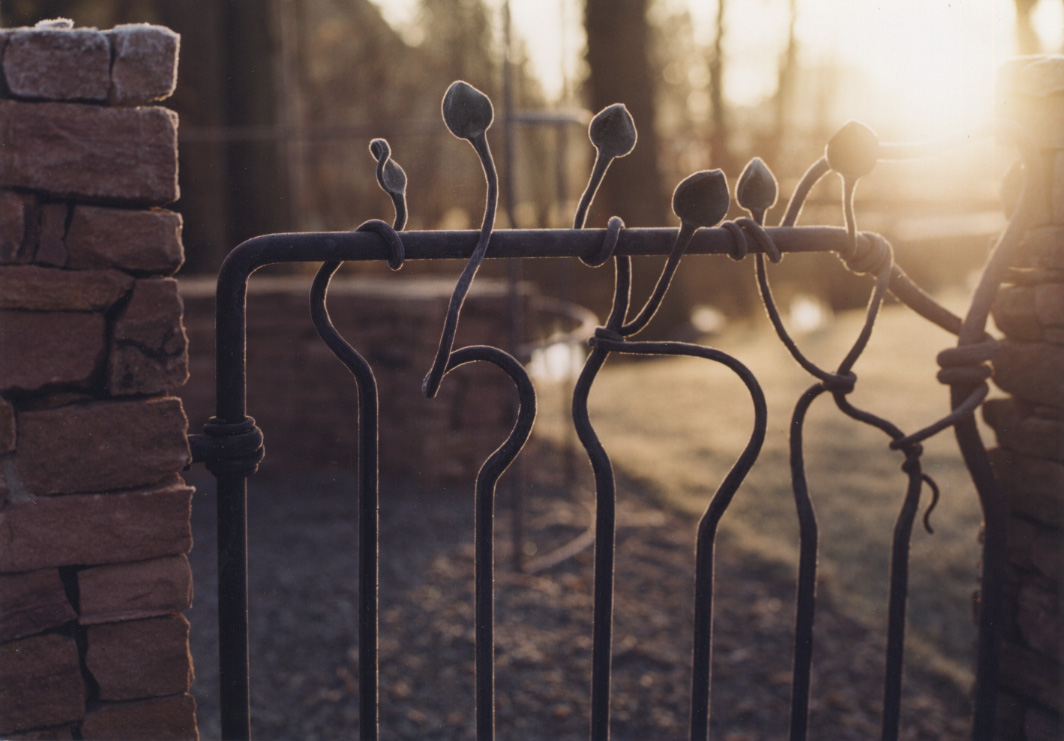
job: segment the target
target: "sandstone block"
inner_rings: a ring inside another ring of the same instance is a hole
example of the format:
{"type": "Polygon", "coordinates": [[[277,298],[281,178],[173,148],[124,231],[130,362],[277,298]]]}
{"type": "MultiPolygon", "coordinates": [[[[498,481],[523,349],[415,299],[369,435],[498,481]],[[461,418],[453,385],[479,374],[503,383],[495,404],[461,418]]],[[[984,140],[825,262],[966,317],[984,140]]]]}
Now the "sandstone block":
{"type": "Polygon", "coordinates": [[[172,111],[157,107],[129,108],[106,108],[84,104],[33,103],[0,99],[0,184],[41,191],[54,196],[115,200],[150,205],[162,205],[177,200],[177,116],[172,111]]]}
{"type": "Polygon", "coordinates": [[[8,90],[13,96],[51,100],[106,100],[110,84],[111,51],[106,37],[96,29],[26,28],[8,33],[3,59],[3,70],[8,90]]]}
{"type": "Polygon", "coordinates": [[[78,205],[74,210],[66,242],[69,258],[69,266],[73,268],[91,268],[112,267],[136,273],[169,275],[177,271],[183,261],[183,247],[181,241],[182,220],[179,214],[164,209],[134,210],[78,205]]]}
{"type": "Polygon", "coordinates": [[[163,99],[172,95],[176,85],[180,36],[166,27],[146,24],[126,24],[117,26],[106,32],[113,50],[110,98],[111,102],[120,105],[144,103],[163,99]]]}
{"type": "Polygon", "coordinates": [[[1035,457],[1060,461],[1064,461],[1064,420],[1050,417],[1039,416],[1031,406],[1014,399],[999,399],[990,399],[982,405],[984,418],[995,431],[998,442],[1003,447],[1035,457]]]}
{"type": "Polygon", "coordinates": [[[159,481],[180,470],[188,463],[187,424],[179,399],[171,397],[134,401],[100,402],[19,414],[19,447],[15,456],[18,472],[27,490],[34,495],[101,491],[146,485],[159,481]]]}
{"type": "Polygon", "coordinates": [[[1001,659],[999,681],[1001,686],[1021,696],[1030,698],[1059,713],[1064,702],[1064,696],[1061,692],[1061,670],[1059,664],[1040,654],[1010,641],[1005,641],[1001,648],[1001,659]]]}
{"type": "Polygon", "coordinates": [[[31,196],[6,190],[0,190],[0,264],[26,262],[32,259],[37,225],[36,202],[31,196]]]}
{"type": "Polygon", "coordinates": [[[34,261],[38,263],[61,267],[66,263],[67,256],[65,242],[66,225],[69,209],[65,203],[53,203],[40,206],[40,223],[38,241],[34,261]]]}
{"type": "Polygon", "coordinates": [[[1000,66],[998,83],[999,89],[1034,97],[1045,97],[1064,93],[1064,58],[1049,56],[1026,56],[1012,59],[1000,66]]]}
{"type": "Polygon", "coordinates": [[[8,453],[14,450],[16,445],[16,435],[15,412],[13,406],[4,398],[0,396],[0,455],[8,453]]]}
{"type": "Polygon", "coordinates": [[[183,553],[179,555],[145,561],[108,565],[84,569],[78,572],[79,596],[79,622],[83,625],[154,617],[182,611],[190,607],[192,600],[192,575],[187,557],[183,553]]]}
{"type": "Polygon", "coordinates": [[[1057,224],[1064,224],[1064,152],[1058,152],[1053,159],[1053,170],[1050,188],[1050,204],[1052,221],[1057,224]]]}
{"type": "Polygon", "coordinates": [[[0,311],[0,388],[25,391],[39,389],[55,384],[68,384],[83,387],[91,385],[103,361],[106,349],[105,320],[102,313],[62,312],[0,311]]]}
{"type": "Polygon", "coordinates": [[[1064,226],[1053,225],[1029,230],[1018,251],[1018,263],[1025,267],[1056,269],[1064,269],[1064,226]]]}
{"type": "Polygon", "coordinates": [[[1035,295],[1034,304],[1035,312],[1041,325],[1047,327],[1059,327],[1064,326],[1064,283],[1042,283],[1034,287],[1035,295]]]}
{"type": "Polygon", "coordinates": [[[0,309],[17,309],[47,312],[75,311],[82,312],[104,312],[133,288],[134,280],[130,275],[114,270],[61,270],[38,266],[9,266],[0,268],[0,309]]]}
{"type": "Polygon", "coordinates": [[[1016,619],[1020,634],[1026,644],[1037,651],[1054,659],[1059,664],[1064,663],[1064,655],[1062,651],[1062,632],[1059,595],[1051,592],[1046,584],[1033,581],[1020,586],[1016,602],[1016,619]]]}
{"type": "Polygon", "coordinates": [[[1015,340],[1026,340],[1034,343],[1042,339],[1042,327],[1034,310],[1034,285],[1009,285],[1002,288],[993,304],[994,322],[1003,333],[1015,340]]]}
{"type": "Polygon", "coordinates": [[[22,733],[13,734],[5,737],[5,741],[71,741],[75,738],[73,726],[67,725],[41,729],[36,729],[22,733]]]}
{"type": "Polygon", "coordinates": [[[1036,707],[1030,707],[1026,709],[1024,721],[1024,741],[1059,741],[1064,735],[1060,715],[1056,713],[1052,713],[1036,707]]]}
{"type": "Polygon", "coordinates": [[[0,643],[37,634],[76,619],[77,615],[69,601],[57,570],[47,569],[14,574],[0,574],[0,643]]]}
{"type": "Polygon", "coordinates": [[[129,700],[186,693],[194,677],[188,646],[189,623],[182,615],[173,615],[167,617],[96,625],[86,628],[88,647],[85,658],[86,667],[99,685],[99,698],[106,701],[129,700]]]}
{"type": "Polygon", "coordinates": [[[25,571],[68,565],[92,565],[150,559],[189,552],[191,545],[190,525],[192,489],[183,485],[177,475],[156,486],[118,493],[47,497],[9,503],[0,513],[0,571],[25,571]]]}
{"type": "Polygon", "coordinates": [[[0,685],[0,734],[5,735],[24,730],[79,721],[84,716],[86,689],[82,678],[77,647],[72,637],[51,634],[29,638],[0,645],[0,663],[5,679],[0,685]],[[17,677],[18,681],[6,681],[6,677],[17,677]]]}
{"type": "Polygon", "coordinates": [[[184,384],[188,377],[188,345],[182,322],[183,306],[175,279],[143,279],[137,281],[129,302],[116,320],[109,357],[109,388],[112,395],[149,394],[172,391],[184,384]]]}
{"type": "Polygon", "coordinates": [[[993,380],[998,387],[1019,398],[1034,403],[1064,409],[1064,383],[1060,383],[1064,375],[1064,347],[1048,343],[1036,343],[1006,341],[1002,342],[999,351],[993,360],[994,373],[993,380]]]}
{"type": "Polygon", "coordinates": [[[1002,448],[996,448],[989,451],[995,472],[1011,512],[1029,517],[1056,528],[1064,527],[1064,464],[1027,456],[1002,448]]]}
{"type": "Polygon", "coordinates": [[[188,694],[119,703],[104,703],[88,712],[82,726],[82,738],[86,741],[109,741],[113,739],[154,739],[158,741],[198,741],[199,737],[195,716],[196,706],[194,698],[188,694]]]}

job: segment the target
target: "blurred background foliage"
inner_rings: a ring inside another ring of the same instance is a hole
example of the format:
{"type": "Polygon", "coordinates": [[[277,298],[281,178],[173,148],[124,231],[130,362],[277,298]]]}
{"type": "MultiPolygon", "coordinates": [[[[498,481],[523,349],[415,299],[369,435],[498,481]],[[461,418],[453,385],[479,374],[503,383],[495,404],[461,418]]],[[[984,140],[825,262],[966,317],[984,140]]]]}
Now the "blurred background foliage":
{"type": "MultiPolygon", "coordinates": [[[[483,210],[483,181],[474,154],[447,133],[439,117],[439,100],[450,81],[463,78],[491,96],[497,112],[490,138],[506,188],[497,227],[567,227],[589,169],[592,153],[584,131],[590,114],[613,102],[626,102],[641,131],[636,153],[615,163],[587,225],[600,227],[615,213],[630,226],[673,225],[667,202],[675,183],[694,170],[721,166],[733,183],[749,158],[761,155],[781,181],[781,201],[841,123],[873,110],[871,124],[887,140],[911,134],[899,105],[891,117],[853,102],[870,94],[868,77],[854,60],[812,52],[797,31],[804,14],[822,13],[827,0],[716,0],[709,37],[681,0],[561,0],[536,4],[538,14],[557,15],[556,32],[563,35],[561,79],[546,80],[529,53],[537,41],[503,0],[407,0],[402,24],[381,0],[3,0],[0,23],[14,27],[61,15],[98,28],[143,21],[167,25],[182,35],[178,90],[169,104],[180,114],[181,200],[173,207],[185,216],[186,273],[214,273],[231,247],[256,234],[281,231],[350,229],[369,217],[390,219],[392,206],[376,185],[367,146],[372,137],[385,136],[409,177],[410,229],[474,228],[483,210]],[[755,60],[773,78],[762,93],[744,95],[744,72],[755,60]],[[747,39],[758,13],[775,19],[753,46],[747,39]],[[514,120],[511,156],[504,139],[507,110],[514,120]]],[[[1002,225],[996,182],[1010,161],[987,144],[927,163],[882,165],[858,190],[859,225],[891,238],[904,269],[932,289],[964,283],[982,262],[989,237],[1002,225]]],[[[682,332],[694,307],[708,305],[737,318],[758,306],[750,266],[720,259],[689,260],[656,325],[667,333],[682,332]]],[[[773,274],[782,294],[813,294],[831,310],[863,305],[868,287],[827,257],[785,261],[773,274]]],[[[587,269],[571,261],[530,264],[523,273],[546,293],[574,298],[602,314],[611,284],[610,271],[587,269]]],[[[1033,21],[1039,0],[1013,0],[1005,32],[1018,52],[1054,51],[1033,21]]],[[[840,224],[838,183],[831,177],[814,191],[802,223],[840,224]]],[[[658,269],[638,266],[636,291],[647,290],[658,269]]],[[[453,271],[451,264],[410,266],[414,272],[453,271]]],[[[359,265],[345,269],[372,273],[382,266],[359,265]]],[[[488,264],[497,275],[506,267],[488,264]]]]}

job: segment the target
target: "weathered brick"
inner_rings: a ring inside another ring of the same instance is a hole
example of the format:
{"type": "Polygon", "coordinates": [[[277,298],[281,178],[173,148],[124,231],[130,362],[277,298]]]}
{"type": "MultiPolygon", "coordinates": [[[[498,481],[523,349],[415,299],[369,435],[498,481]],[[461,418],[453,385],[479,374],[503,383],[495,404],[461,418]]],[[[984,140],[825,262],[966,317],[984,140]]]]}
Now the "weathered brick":
{"type": "Polygon", "coordinates": [[[72,637],[50,634],[7,643],[0,645],[0,663],[5,679],[0,684],[0,734],[5,735],[24,730],[78,721],[84,716],[86,691],[82,677],[76,644],[72,637]],[[8,677],[17,678],[17,681],[7,681],[8,677]]]}
{"type": "Polygon", "coordinates": [[[89,711],[82,725],[82,738],[86,741],[110,741],[114,739],[153,739],[157,741],[198,741],[199,737],[195,718],[196,706],[194,698],[188,694],[125,702],[103,703],[89,711]]]}
{"type": "Polygon", "coordinates": [[[62,203],[51,203],[39,206],[40,223],[37,247],[33,262],[59,267],[65,266],[67,255],[64,241],[69,210],[68,204],[62,203]]]}
{"type": "Polygon", "coordinates": [[[1059,327],[1064,326],[1064,283],[1042,283],[1034,287],[1035,294],[1034,307],[1039,323],[1046,327],[1059,327]]]}
{"type": "Polygon", "coordinates": [[[13,406],[4,398],[0,396],[0,456],[15,450],[17,437],[16,433],[15,412],[13,406]]]}
{"type": "Polygon", "coordinates": [[[1064,152],[1057,152],[1052,161],[1052,172],[1050,184],[1050,200],[1051,218],[1054,223],[1064,225],[1064,152]]]}
{"type": "Polygon", "coordinates": [[[110,97],[111,102],[120,105],[138,104],[164,99],[172,95],[176,85],[180,36],[167,28],[146,24],[127,24],[117,26],[106,32],[113,50],[113,60],[110,97]]]}
{"type": "Polygon", "coordinates": [[[37,227],[36,200],[31,196],[6,190],[0,190],[0,264],[27,262],[32,259],[37,227]]]}
{"type": "Polygon", "coordinates": [[[34,495],[101,491],[150,484],[181,470],[188,462],[187,423],[179,399],[171,397],[132,401],[109,401],[78,405],[43,411],[25,412],[18,416],[19,446],[15,456],[18,471],[27,490],[34,495]]]}
{"type": "Polygon", "coordinates": [[[177,200],[177,115],[161,107],[111,108],[80,104],[40,103],[0,100],[0,183],[6,186],[38,190],[57,197],[78,197],[115,200],[148,205],[162,205],[177,200]]]}
{"type": "Polygon", "coordinates": [[[1002,448],[993,448],[989,453],[996,474],[1011,512],[1033,518],[1038,521],[1059,528],[1064,526],[1064,464],[1027,456],[1002,448]]]}
{"type": "Polygon", "coordinates": [[[61,312],[0,311],[0,389],[34,390],[55,384],[69,384],[82,387],[91,385],[103,361],[106,350],[105,321],[102,313],[61,312]]]}
{"type": "Polygon", "coordinates": [[[153,617],[182,611],[190,607],[192,598],[192,575],[187,557],[183,554],[145,561],[107,565],[84,569],[78,572],[79,596],[79,621],[82,625],[153,617]]]}
{"type": "Polygon", "coordinates": [[[164,209],[134,210],[78,205],[74,210],[66,240],[70,268],[85,268],[113,267],[136,273],[168,275],[176,272],[183,262],[183,247],[181,241],[182,220],[179,214],[164,209]]]}
{"type": "Polygon", "coordinates": [[[998,89],[1034,97],[1046,97],[1064,93],[1064,58],[1049,56],[1027,56],[1010,59],[1000,66],[998,72],[998,89]]]}
{"type": "Polygon", "coordinates": [[[130,300],[116,321],[109,358],[109,390],[113,395],[148,394],[171,392],[185,383],[188,377],[188,363],[187,340],[182,323],[182,302],[178,292],[177,280],[168,279],[144,279],[137,281],[130,300]]]}
{"type": "Polygon", "coordinates": [[[1064,375],[1064,347],[1049,343],[1031,343],[1006,340],[1002,342],[999,350],[992,362],[994,370],[993,380],[998,387],[1021,399],[1058,408],[1064,408],[1064,383],[1060,383],[1064,375]]]}
{"type": "Polygon", "coordinates": [[[1039,341],[1042,337],[1042,327],[1039,322],[1035,307],[1035,287],[1031,285],[1011,285],[1001,289],[994,303],[992,311],[995,324],[1008,338],[1031,341],[1039,341]]]}
{"type": "Polygon", "coordinates": [[[64,624],[77,618],[77,614],[68,600],[58,571],[54,568],[14,574],[0,574],[0,643],[37,634],[64,624]]]}
{"type": "Polygon", "coordinates": [[[188,648],[189,623],[182,615],[173,615],[165,617],[90,626],[86,629],[88,646],[85,658],[87,668],[99,686],[99,698],[106,701],[129,700],[186,693],[193,681],[193,670],[188,648]]]}
{"type": "Polygon", "coordinates": [[[1011,398],[990,399],[982,405],[983,417],[995,431],[998,442],[1001,446],[1035,457],[1060,461],[1064,461],[1064,420],[1038,415],[1033,406],[1011,398]]]}
{"type": "Polygon", "coordinates": [[[116,493],[47,497],[9,503],[0,513],[0,571],[24,571],[69,565],[92,565],[151,559],[188,552],[191,547],[191,490],[176,476],[156,486],[116,493]]]}
{"type": "Polygon", "coordinates": [[[1000,686],[1009,690],[1022,697],[1027,697],[1052,709],[1059,713],[1064,703],[1064,695],[1061,691],[1061,666],[1042,654],[1006,640],[1001,647],[1000,686]]]}
{"type": "Polygon", "coordinates": [[[1053,225],[1031,229],[1027,233],[1018,251],[1018,264],[1024,267],[1029,267],[1053,269],[1064,269],[1064,226],[1053,225]]]}
{"type": "Polygon", "coordinates": [[[22,733],[13,734],[5,737],[5,741],[71,741],[75,738],[73,725],[65,725],[47,728],[40,728],[22,733]]]}
{"type": "Polygon", "coordinates": [[[94,29],[27,28],[9,32],[3,58],[3,70],[8,90],[13,96],[51,100],[106,100],[110,84],[110,48],[105,35],[94,29]]]}
{"type": "Polygon", "coordinates": [[[114,270],[82,270],[78,271],[62,270],[39,266],[9,266],[0,268],[0,308],[50,312],[71,311],[86,312],[105,311],[132,289],[135,281],[130,275],[114,270]]]}
{"type": "Polygon", "coordinates": [[[1034,580],[1020,585],[1016,601],[1016,619],[1020,634],[1026,645],[1045,655],[1055,659],[1058,664],[1063,664],[1060,601],[1060,596],[1050,591],[1045,583],[1034,580]]]}

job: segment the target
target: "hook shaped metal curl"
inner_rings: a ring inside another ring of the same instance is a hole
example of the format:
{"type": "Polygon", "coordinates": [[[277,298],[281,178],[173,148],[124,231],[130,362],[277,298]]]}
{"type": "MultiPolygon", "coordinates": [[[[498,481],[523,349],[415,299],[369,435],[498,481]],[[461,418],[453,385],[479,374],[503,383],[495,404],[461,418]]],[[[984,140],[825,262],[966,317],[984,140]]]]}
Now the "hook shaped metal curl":
{"type": "Polygon", "coordinates": [[[391,149],[389,144],[384,138],[374,138],[369,145],[370,153],[377,160],[376,176],[379,187],[391,197],[395,211],[394,229],[400,232],[405,226],[407,218],[406,190],[407,178],[405,171],[391,157],[391,149]]]}
{"type": "Polygon", "coordinates": [[[457,283],[450,299],[438,349],[433,364],[423,382],[422,391],[427,398],[435,397],[445,372],[453,344],[461,309],[472,282],[484,258],[494,224],[498,201],[498,176],[485,133],[493,121],[493,110],[490,100],[485,94],[463,81],[455,81],[447,90],[442,105],[443,120],[453,135],[468,140],[479,157],[487,184],[486,206],[478,242],[457,283]]]}

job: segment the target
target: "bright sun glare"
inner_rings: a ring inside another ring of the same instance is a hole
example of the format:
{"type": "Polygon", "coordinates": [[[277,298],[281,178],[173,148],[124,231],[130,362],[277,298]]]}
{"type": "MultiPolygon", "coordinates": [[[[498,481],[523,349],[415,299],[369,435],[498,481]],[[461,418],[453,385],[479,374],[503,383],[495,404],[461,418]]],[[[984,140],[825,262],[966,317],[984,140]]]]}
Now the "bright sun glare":
{"type": "MultiPolygon", "coordinates": [[[[849,116],[892,126],[896,132],[916,137],[936,135],[986,119],[991,113],[993,81],[999,65],[1015,53],[1013,0],[798,0],[796,32],[801,64],[818,69],[834,64],[849,69],[850,85],[845,92],[849,116]]],[[[790,0],[743,0],[728,3],[725,20],[727,64],[724,92],[733,105],[752,105],[772,94],[775,88],[778,61],[786,38],[790,0]]],[[[580,0],[510,0],[514,34],[525,40],[531,61],[548,95],[557,101],[576,75],[583,42],[580,0]]],[[[695,38],[708,46],[714,39],[717,3],[709,0],[651,0],[657,11],[685,8],[691,13],[695,38]]],[[[1058,52],[1064,42],[1064,7],[1060,2],[1042,0],[1034,11],[1033,24],[1045,49],[1058,52]]],[[[418,0],[375,0],[387,20],[400,28],[410,24],[418,0]]],[[[488,6],[501,11],[504,0],[487,0],[488,6]]]]}

